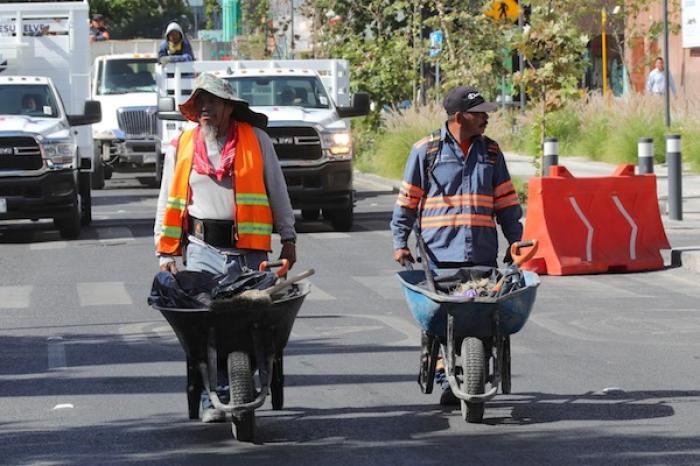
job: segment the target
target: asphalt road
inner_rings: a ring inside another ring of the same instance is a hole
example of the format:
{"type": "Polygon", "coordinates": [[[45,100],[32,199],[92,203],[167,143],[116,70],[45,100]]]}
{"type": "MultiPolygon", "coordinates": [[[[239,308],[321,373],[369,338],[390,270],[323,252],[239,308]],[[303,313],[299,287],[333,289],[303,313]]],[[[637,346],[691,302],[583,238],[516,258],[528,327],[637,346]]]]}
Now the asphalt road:
{"type": "MultiPolygon", "coordinates": [[[[157,464],[170,465],[275,464],[334,465],[478,464],[491,465],[622,465],[700,464],[700,320],[698,276],[677,268],[648,273],[569,277],[543,277],[534,311],[524,329],[512,337],[513,395],[500,395],[487,404],[484,424],[465,424],[457,410],[439,408],[436,395],[422,395],[416,383],[419,332],[407,308],[395,274],[388,223],[395,196],[385,185],[358,179],[357,221],[351,233],[335,233],[324,222],[299,222],[298,271],[314,266],[313,288],[298,317],[286,354],[285,410],[273,412],[269,402],[257,412],[257,443],[244,445],[232,439],[229,424],[207,425],[187,419],[183,352],[165,320],[145,303],[156,266],[151,233],[156,191],[119,174],[95,198],[95,221],[79,241],[65,242],[46,224],[13,225],[0,231],[0,464],[65,465],[157,464]]],[[[688,241],[682,230],[670,242],[688,241]]]]}

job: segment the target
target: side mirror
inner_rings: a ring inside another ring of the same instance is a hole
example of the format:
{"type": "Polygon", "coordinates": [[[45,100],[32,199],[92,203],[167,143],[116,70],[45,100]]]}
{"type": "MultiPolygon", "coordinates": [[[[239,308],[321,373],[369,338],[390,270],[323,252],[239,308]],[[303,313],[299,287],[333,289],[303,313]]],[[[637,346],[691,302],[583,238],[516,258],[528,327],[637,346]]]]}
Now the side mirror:
{"type": "Polygon", "coordinates": [[[180,121],[184,121],[186,120],[179,111],[176,110],[175,101],[174,97],[162,97],[158,99],[158,119],[163,120],[180,121]]]}
{"type": "Polygon", "coordinates": [[[101,103],[98,101],[87,100],[84,105],[84,113],[80,115],[66,115],[70,126],[80,126],[93,124],[101,121],[101,103]]]}
{"type": "Polygon", "coordinates": [[[369,94],[364,92],[358,92],[352,96],[351,106],[347,107],[337,107],[337,113],[342,118],[347,118],[351,117],[364,116],[368,114],[370,110],[370,103],[369,94]]]}

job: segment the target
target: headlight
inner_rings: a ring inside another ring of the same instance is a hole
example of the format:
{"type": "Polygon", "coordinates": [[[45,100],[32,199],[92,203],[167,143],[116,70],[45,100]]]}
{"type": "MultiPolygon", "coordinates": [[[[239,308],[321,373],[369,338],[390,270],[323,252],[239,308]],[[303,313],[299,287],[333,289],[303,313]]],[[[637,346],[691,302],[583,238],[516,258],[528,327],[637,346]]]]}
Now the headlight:
{"type": "Polygon", "coordinates": [[[328,149],[330,157],[341,158],[345,159],[351,157],[351,138],[349,132],[336,132],[332,133],[327,133],[323,134],[323,147],[328,149]]]}
{"type": "Polygon", "coordinates": [[[71,142],[44,142],[42,145],[43,156],[47,161],[49,168],[69,168],[64,165],[73,163],[76,150],[76,145],[71,142]]]}

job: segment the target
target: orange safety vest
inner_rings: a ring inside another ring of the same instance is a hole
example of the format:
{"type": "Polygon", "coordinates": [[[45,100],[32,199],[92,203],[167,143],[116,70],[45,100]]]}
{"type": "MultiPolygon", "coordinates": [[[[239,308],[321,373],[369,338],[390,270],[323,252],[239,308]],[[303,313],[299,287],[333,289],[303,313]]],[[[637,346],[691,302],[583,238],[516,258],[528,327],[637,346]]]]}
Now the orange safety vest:
{"type": "MultiPolygon", "coordinates": [[[[238,122],[238,139],[234,161],[234,169],[236,238],[234,246],[241,249],[247,249],[271,251],[272,222],[273,218],[266,191],[263,174],[263,158],[253,126],[243,122],[238,122]]],[[[181,241],[189,197],[189,179],[194,157],[194,128],[181,133],[178,145],[174,178],[171,184],[165,213],[157,249],[160,254],[181,255],[181,241]]]]}

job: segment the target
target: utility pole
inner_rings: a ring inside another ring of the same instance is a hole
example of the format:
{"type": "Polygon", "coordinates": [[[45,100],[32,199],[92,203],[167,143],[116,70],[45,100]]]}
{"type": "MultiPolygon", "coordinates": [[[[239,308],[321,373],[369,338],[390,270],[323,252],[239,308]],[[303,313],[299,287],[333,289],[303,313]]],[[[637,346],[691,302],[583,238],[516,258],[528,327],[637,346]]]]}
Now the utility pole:
{"type": "MultiPolygon", "coordinates": [[[[518,0],[519,15],[518,20],[518,26],[521,33],[524,29],[524,16],[522,0],[518,0]]],[[[524,84],[520,83],[520,111],[524,112],[526,103],[525,88],[524,84]]],[[[524,58],[521,52],[518,53],[519,72],[522,74],[524,70],[524,58]]]]}
{"type": "Polygon", "coordinates": [[[290,40],[290,53],[291,59],[294,59],[295,38],[294,35],[294,0],[289,0],[290,4],[290,19],[291,17],[290,24],[291,37],[290,40]]]}
{"type": "Polygon", "coordinates": [[[665,113],[665,123],[667,128],[670,128],[671,124],[670,101],[670,68],[669,45],[669,30],[668,7],[668,0],[663,0],[663,15],[664,27],[663,25],[664,37],[663,45],[664,51],[663,55],[664,61],[664,69],[665,87],[664,91],[665,113]]]}

